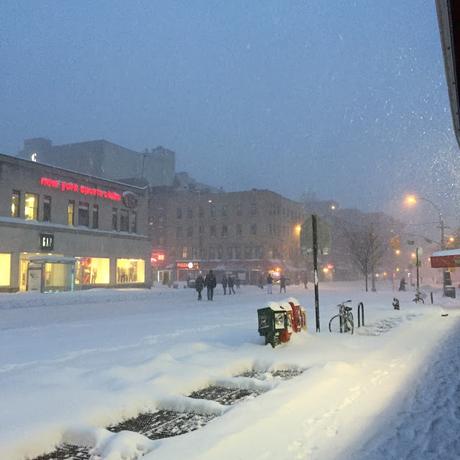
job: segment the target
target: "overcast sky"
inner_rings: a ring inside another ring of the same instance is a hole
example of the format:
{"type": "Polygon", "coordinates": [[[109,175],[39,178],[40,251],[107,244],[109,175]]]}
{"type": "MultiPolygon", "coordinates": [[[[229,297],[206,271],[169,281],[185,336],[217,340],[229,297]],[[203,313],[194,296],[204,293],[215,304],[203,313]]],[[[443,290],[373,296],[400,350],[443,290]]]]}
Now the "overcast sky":
{"type": "Polygon", "coordinates": [[[27,137],[48,137],[56,144],[103,138],[136,150],[162,145],[177,152],[177,169],[188,171],[199,180],[231,190],[265,187],[297,199],[304,190],[314,190],[320,197],[335,199],[343,206],[356,206],[363,209],[389,209],[406,189],[417,190],[446,205],[459,194],[458,151],[452,131],[434,0],[372,0],[290,1],[286,0],[158,1],[76,0],[36,1],[1,0],[0,23],[0,152],[16,154],[27,137]]]}

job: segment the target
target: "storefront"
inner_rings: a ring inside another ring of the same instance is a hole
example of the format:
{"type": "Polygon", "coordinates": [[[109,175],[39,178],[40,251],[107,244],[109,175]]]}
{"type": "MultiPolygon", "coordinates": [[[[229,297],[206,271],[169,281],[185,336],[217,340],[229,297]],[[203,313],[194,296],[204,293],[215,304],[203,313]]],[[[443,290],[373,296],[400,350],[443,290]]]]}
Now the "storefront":
{"type": "Polygon", "coordinates": [[[0,291],[30,291],[49,292],[98,287],[150,287],[152,278],[150,260],[151,245],[147,233],[147,195],[145,189],[117,182],[104,180],[0,154],[0,268],[0,291]]]}

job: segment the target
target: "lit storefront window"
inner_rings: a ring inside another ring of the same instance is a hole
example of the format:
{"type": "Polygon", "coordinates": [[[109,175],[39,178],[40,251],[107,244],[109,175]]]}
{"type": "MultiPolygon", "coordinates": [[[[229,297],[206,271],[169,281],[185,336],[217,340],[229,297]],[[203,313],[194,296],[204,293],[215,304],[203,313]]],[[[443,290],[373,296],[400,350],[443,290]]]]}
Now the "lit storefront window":
{"type": "Polygon", "coordinates": [[[117,284],[132,283],[143,283],[145,280],[145,261],[142,259],[117,259],[117,284]]]}
{"type": "Polygon", "coordinates": [[[83,257],[77,258],[76,267],[76,277],[75,281],[78,285],[101,284],[109,284],[110,280],[110,258],[98,258],[83,257]]]}
{"type": "Polygon", "coordinates": [[[37,220],[38,216],[38,195],[30,193],[25,193],[24,206],[24,218],[27,220],[37,220]]]}
{"type": "Polygon", "coordinates": [[[11,272],[10,274],[11,266],[11,254],[5,253],[0,253],[0,267],[2,267],[0,271],[0,286],[4,287],[6,286],[10,286],[11,279],[11,272]]]}
{"type": "Polygon", "coordinates": [[[68,291],[72,289],[72,264],[56,263],[45,263],[43,267],[44,279],[43,292],[68,291]]]}
{"type": "Polygon", "coordinates": [[[16,190],[13,190],[11,197],[11,217],[20,217],[20,192],[16,190]]]}

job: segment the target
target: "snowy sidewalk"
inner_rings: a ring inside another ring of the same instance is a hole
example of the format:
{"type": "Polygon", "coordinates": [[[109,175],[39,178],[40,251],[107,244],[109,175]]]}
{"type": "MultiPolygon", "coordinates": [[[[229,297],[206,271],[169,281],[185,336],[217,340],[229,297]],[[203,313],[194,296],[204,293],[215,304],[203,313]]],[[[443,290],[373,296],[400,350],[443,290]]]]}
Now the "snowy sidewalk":
{"type": "Polygon", "coordinates": [[[388,408],[382,418],[386,422],[377,428],[377,433],[360,450],[348,457],[365,460],[387,460],[391,459],[422,460],[435,459],[452,460],[460,458],[460,320],[442,344],[435,350],[425,365],[425,371],[417,376],[417,383],[403,396],[402,400],[388,408]]]}

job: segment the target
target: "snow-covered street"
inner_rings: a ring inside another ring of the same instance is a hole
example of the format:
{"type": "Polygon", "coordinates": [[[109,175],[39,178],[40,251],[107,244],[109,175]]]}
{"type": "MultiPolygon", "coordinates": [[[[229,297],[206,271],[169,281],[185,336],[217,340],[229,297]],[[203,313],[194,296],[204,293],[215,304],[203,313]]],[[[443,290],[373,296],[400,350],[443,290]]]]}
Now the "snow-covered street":
{"type": "Polygon", "coordinates": [[[379,286],[379,293],[364,293],[360,284],[326,283],[321,285],[321,334],[314,333],[313,291],[290,285],[287,294],[270,296],[256,287],[242,287],[235,296],[216,295],[214,302],[198,302],[192,289],[102,290],[47,295],[9,294],[0,295],[0,383],[3,391],[0,412],[0,458],[9,460],[29,458],[51,451],[62,442],[91,447],[94,459],[149,459],[208,459],[459,458],[460,448],[453,434],[459,429],[458,404],[460,353],[458,304],[444,299],[444,306],[412,304],[413,293],[396,293],[401,302],[401,311],[393,311],[391,286],[379,286]],[[177,437],[153,441],[131,432],[112,433],[104,429],[110,425],[154,409],[189,411],[212,415],[212,420],[200,429],[177,437]],[[307,310],[309,331],[294,335],[290,343],[271,349],[257,333],[257,310],[269,300],[279,300],[294,295],[307,310]],[[366,310],[366,326],[356,330],[355,335],[331,335],[327,330],[328,319],[336,312],[338,302],[351,298],[354,307],[363,300],[366,310]],[[246,398],[230,406],[188,397],[193,392],[216,384],[226,387],[258,389],[258,396],[246,398]],[[304,370],[300,375],[288,380],[277,377],[275,370],[304,370]],[[241,377],[250,371],[258,378],[241,377]]]}

